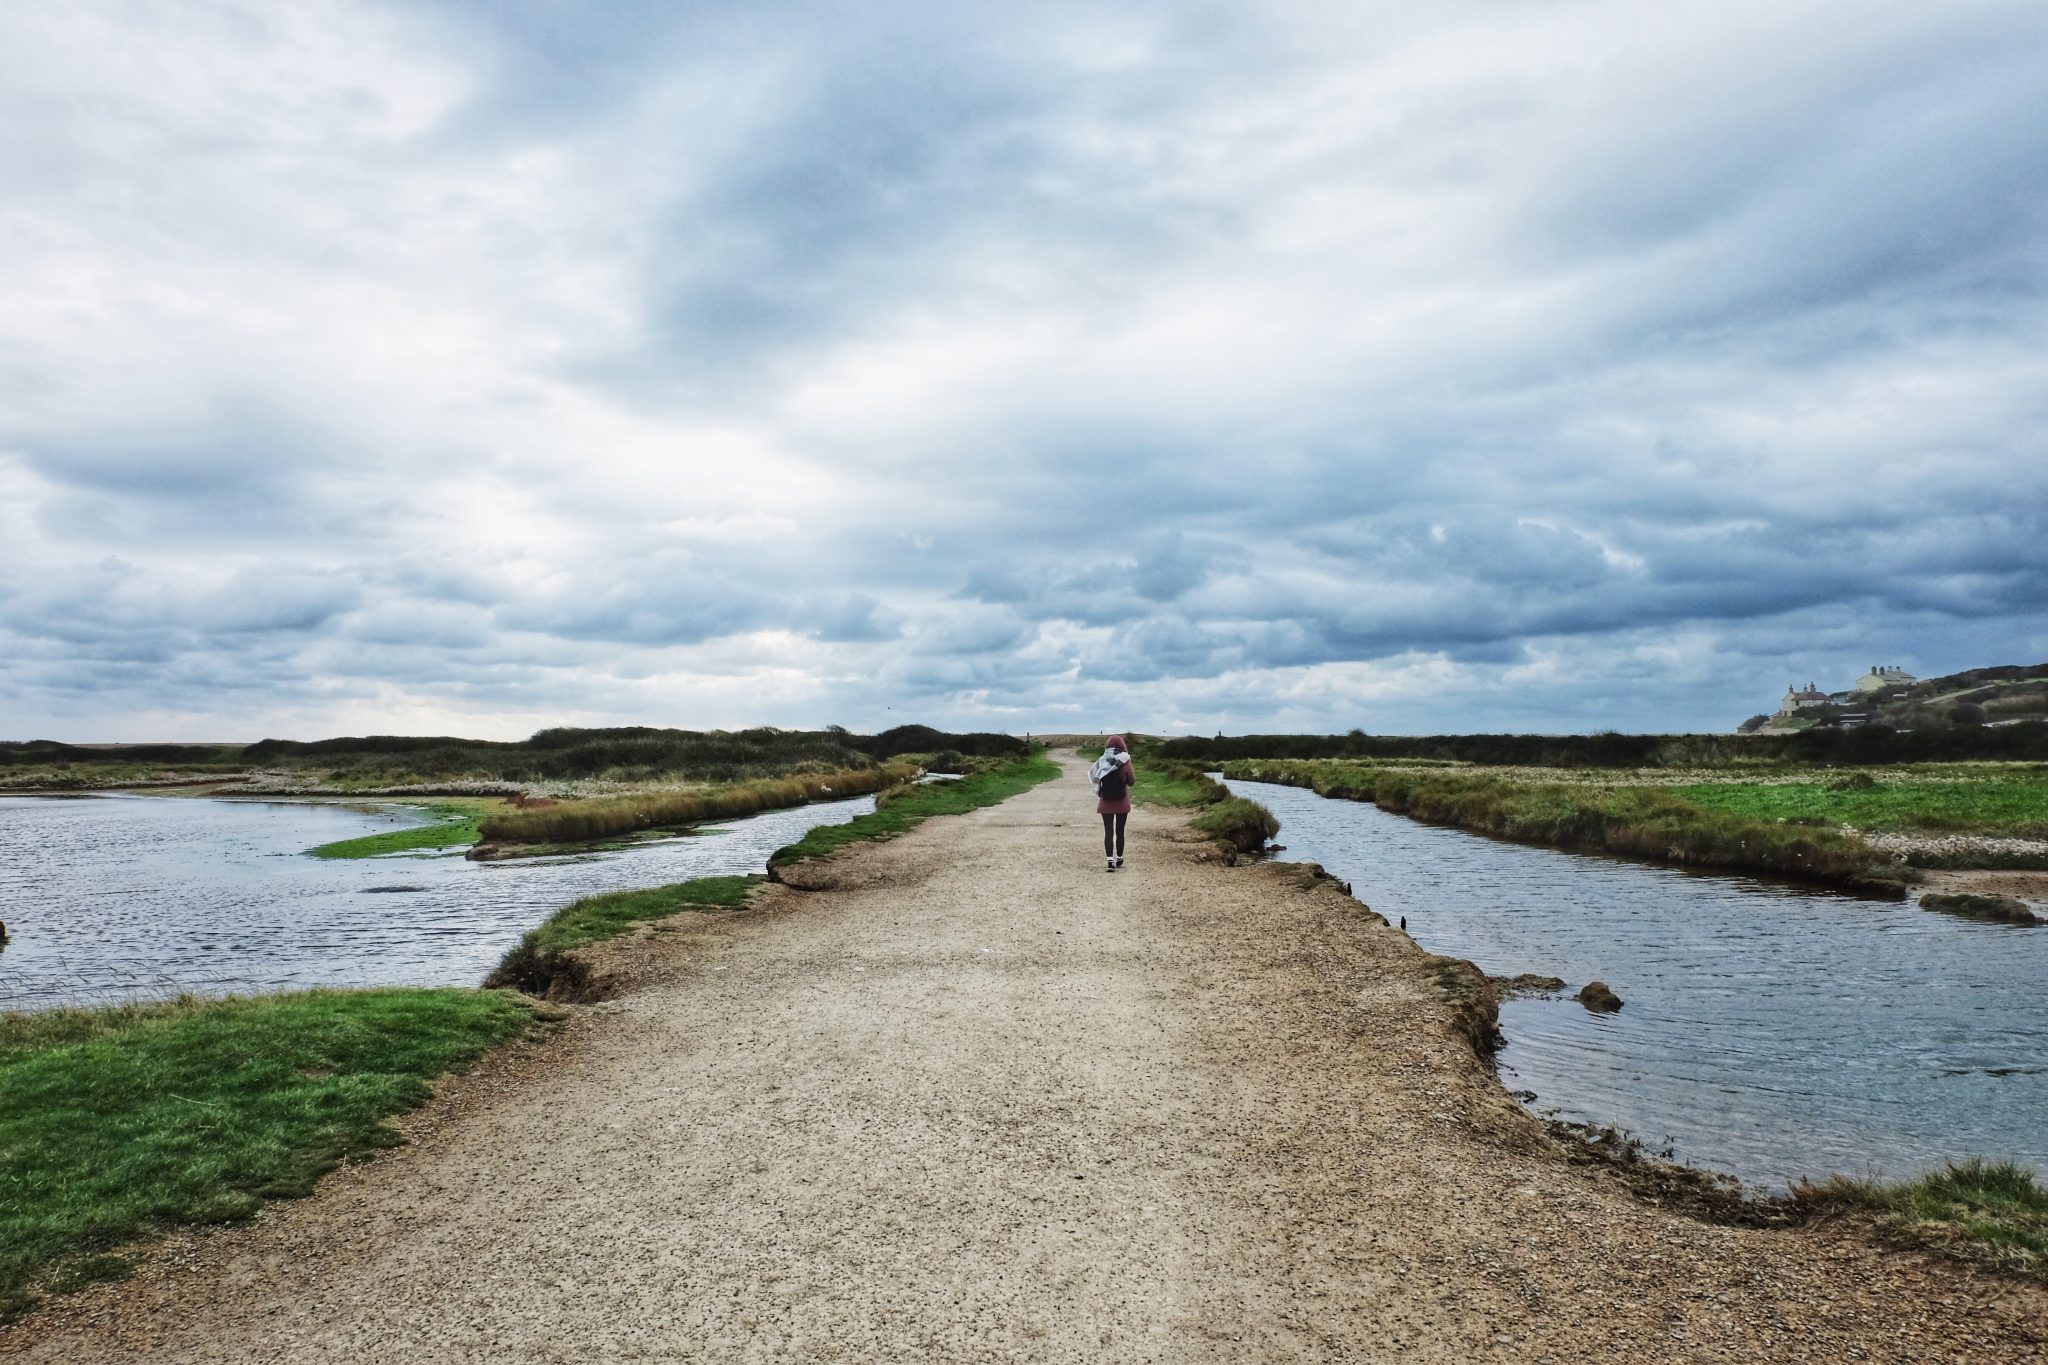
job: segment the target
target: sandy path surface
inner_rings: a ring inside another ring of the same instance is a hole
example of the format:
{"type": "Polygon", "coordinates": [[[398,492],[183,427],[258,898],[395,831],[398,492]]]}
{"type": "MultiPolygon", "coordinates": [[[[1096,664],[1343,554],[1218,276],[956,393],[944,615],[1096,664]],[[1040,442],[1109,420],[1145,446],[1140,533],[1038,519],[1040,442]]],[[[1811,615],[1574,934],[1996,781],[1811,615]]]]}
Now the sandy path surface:
{"type": "Polygon", "coordinates": [[[2048,1294],[1870,1245],[1837,1229],[1767,1232],[1710,1226],[1638,1203],[1603,1172],[1576,1167],[1471,1058],[1427,956],[1329,884],[1309,886],[1284,866],[1222,867],[1170,815],[1139,809],[1127,871],[1105,875],[1087,786],[1071,762],[1066,777],[1003,805],[812,867],[810,891],[776,886],[743,915],[691,917],[624,950],[643,964],[637,989],[579,1017],[554,1041],[460,1083],[416,1124],[411,1147],[331,1178],[316,1198],[274,1208],[254,1227],[177,1237],[137,1281],[81,1294],[0,1333],[0,1357],[27,1361],[1207,1360],[2023,1360],[2044,1358],[2048,1294]]]}

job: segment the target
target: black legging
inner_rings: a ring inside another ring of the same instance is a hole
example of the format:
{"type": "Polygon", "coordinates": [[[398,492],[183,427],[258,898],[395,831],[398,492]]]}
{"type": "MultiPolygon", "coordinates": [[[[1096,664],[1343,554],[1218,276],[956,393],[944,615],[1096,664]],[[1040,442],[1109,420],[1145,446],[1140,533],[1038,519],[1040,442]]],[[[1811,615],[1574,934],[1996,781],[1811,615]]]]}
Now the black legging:
{"type": "Polygon", "coordinates": [[[1105,857],[1123,857],[1125,838],[1125,829],[1128,818],[1128,812],[1101,812],[1104,830],[1105,857]]]}

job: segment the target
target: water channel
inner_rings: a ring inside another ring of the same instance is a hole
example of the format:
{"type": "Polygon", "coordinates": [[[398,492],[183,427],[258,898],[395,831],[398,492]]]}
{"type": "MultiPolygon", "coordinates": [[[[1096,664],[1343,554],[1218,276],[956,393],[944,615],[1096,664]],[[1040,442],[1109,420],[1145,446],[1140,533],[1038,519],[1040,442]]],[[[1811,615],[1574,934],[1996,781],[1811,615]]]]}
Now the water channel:
{"type": "Polygon", "coordinates": [[[1975,1155],[2018,1160],[2048,1174],[2048,931],[1951,918],[1899,902],[1875,901],[1735,875],[1712,874],[1505,843],[1285,786],[1231,780],[1230,789],[1266,804],[1282,821],[1283,858],[1320,863],[1390,921],[1405,915],[1411,935],[1430,951],[1471,960],[1490,974],[1546,973],[1578,985],[1603,979],[1627,1002],[1620,1014],[1596,1016],[1569,999],[1510,999],[1501,1009],[1503,1080],[1542,1114],[1628,1129],[1656,1150],[1772,1188],[1834,1172],[1910,1176],[1945,1158],[1975,1155]]]}
{"type": "Polygon", "coordinates": [[[0,1009],[21,1010],[165,997],[181,991],[218,994],[336,985],[476,985],[520,935],[578,896],[659,885],[700,876],[760,872],[769,854],[819,825],[845,822],[874,808],[872,796],[762,813],[708,832],[595,854],[508,862],[468,862],[456,852],[326,861],[304,855],[309,847],[419,823],[427,817],[410,806],[107,795],[89,798],[0,797],[0,915],[13,939],[0,953],[0,1009]]]}

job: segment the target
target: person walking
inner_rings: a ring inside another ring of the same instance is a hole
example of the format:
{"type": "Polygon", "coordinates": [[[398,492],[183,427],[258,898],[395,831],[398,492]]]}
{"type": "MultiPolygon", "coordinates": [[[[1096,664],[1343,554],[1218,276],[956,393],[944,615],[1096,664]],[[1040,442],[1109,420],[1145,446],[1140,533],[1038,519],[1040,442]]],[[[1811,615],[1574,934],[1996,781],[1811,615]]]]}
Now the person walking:
{"type": "Polygon", "coordinates": [[[1114,872],[1123,866],[1126,826],[1131,807],[1131,790],[1135,783],[1135,768],[1123,737],[1115,735],[1108,737],[1101,756],[1090,768],[1090,778],[1098,797],[1098,812],[1102,818],[1106,872],[1114,872]]]}

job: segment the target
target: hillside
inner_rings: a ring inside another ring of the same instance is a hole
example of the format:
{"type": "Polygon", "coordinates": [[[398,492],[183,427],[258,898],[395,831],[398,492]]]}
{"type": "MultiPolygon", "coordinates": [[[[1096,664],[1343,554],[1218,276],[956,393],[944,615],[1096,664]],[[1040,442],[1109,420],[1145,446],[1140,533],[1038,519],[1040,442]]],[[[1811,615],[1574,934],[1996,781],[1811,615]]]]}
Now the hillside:
{"type": "Polygon", "coordinates": [[[1795,714],[1756,715],[1738,727],[1748,733],[1776,733],[1820,727],[1882,726],[1897,730],[1920,731],[2048,719],[2048,663],[2029,665],[2002,665],[1972,669],[1920,681],[1898,688],[1846,698],[1840,693],[1832,694],[1829,704],[1804,708],[1795,714]]]}

